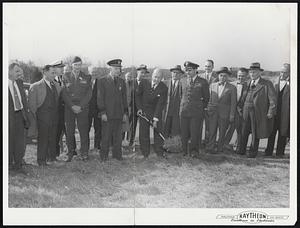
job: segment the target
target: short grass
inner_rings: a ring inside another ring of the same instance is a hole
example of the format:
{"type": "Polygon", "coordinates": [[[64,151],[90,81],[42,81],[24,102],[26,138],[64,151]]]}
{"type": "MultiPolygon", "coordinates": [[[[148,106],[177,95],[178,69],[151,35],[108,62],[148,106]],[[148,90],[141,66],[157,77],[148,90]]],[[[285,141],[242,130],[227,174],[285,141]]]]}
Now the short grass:
{"type": "Polygon", "coordinates": [[[216,155],[200,154],[200,159],[182,158],[180,154],[170,154],[167,160],[158,158],[153,152],[147,160],[143,159],[138,149],[134,151],[127,149],[123,150],[125,161],[118,161],[110,158],[108,162],[101,163],[97,151],[90,151],[90,160],[86,162],[74,159],[71,163],[62,162],[58,165],[41,168],[36,165],[36,145],[28,145],[25,159],[28,164],[25,169],[29,172],[29,176],[19,175],[9,175],[9,207],[26,208],[38,208],[42,207],[53,208],[78,208],[153,207],[192,208],[205,208],[274,207],[289,207],[289,158],[280,159],[270,158],[264,158],[260,153],[256,159],[250,159],[238,155],[227,153],[216,155]]]}

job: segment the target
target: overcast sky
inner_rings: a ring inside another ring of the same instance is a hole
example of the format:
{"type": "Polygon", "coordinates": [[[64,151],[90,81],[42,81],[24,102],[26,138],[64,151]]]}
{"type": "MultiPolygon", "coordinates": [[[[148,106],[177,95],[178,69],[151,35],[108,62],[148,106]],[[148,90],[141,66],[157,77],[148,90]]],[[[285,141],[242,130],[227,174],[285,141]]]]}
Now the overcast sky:
{"type": "Polygon", "coordinates": [[[214,60],[216,69],[222,66],[244,66],[248,67],[251,62],[260,61],[263,68],[269,70],[278,70],[284,62],[290,62],[290,11],[288,5],[276,4],[211,4],[187,4],[180,3],[140,4],[76,3],[71,4],[47,3],[36,3],[26,4],[17,3],[13,4],[4,4],[4,18],[5,32],[8,32],[8,45],[9,59],[17,59],[25,61],[32,60],[39,66],[70,55],[77,55],[88,58],[93,64],[102,63],[114,58],[122,58],[124,66],[145,64],[151,67],[158,66],[166,68],[180,64],[187,60],[197,62],[203,70],[204,61],[209,58],[214,60]]]}

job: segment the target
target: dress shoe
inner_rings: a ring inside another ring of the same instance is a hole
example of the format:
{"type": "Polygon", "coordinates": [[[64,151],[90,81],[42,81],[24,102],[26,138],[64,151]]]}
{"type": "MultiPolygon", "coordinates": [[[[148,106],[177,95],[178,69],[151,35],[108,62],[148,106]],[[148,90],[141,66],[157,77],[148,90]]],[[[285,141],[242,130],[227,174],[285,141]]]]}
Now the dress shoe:
{"type": "Polygon", "coordinates": [[[38,165],[42,167],[48,166],[49,165],[45,162],[47,161],[43,162],[39,162],[38,165]]]}
{"type": "Polygon", "coordinates": [[[14,171],[18,174],[22,174],[27,176],[29,173],[23,168],[18,168],[20,169],[17,169],[14,171]]]}
{"type": "Polygon", "coordinates": [[[284,155],[282,154],[276,154],[276,158],[280,158],[278,159],[283,158],[284,158],[284,155]]]}
{"type": "Polygon", "coordinates": [[[257,152],[252,151],[248,151],[250,152],[246,153],[246,156],[249,158],[255,158],[257,156],[257,152]]]}
{"type": "Polygon", "coordinates": [[[228,151],[234,151],[233,146],[228,144],[229,145],[224,145],[224,149],[228,151]]]}
{"type": "Polygon", "coordinates": [[[73,154],[69,154],[68,153],[66,162],[71,162],[73,157],[73,154]]]}

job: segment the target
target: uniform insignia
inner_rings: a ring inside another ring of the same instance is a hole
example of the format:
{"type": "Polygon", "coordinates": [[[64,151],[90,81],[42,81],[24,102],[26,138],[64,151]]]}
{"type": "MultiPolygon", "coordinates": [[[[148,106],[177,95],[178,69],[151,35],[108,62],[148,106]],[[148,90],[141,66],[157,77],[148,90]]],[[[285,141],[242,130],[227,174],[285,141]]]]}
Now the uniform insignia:
{"type": "Polygon", "coordinates": [[[121,89],[121,85],[119,88],[120,92],[122,88],[121,89]]]}
{"type": "Polygon", "coordinates": [[[160,97],[160,94],[158,94],[157,97],[160,97]]]}

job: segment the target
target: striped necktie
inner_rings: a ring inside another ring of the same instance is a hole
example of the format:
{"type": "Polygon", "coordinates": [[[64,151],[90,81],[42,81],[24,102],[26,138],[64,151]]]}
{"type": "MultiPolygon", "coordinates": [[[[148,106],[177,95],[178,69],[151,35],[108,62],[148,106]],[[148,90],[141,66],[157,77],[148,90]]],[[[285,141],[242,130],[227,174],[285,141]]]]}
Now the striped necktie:
{"type": "Polygon", "coordinates": [[[14,98],[16,111],[22,110],[21,109],[22,107],[21,102],[16,89],[14,84],[13,82],[13,86],[14,98]]]}

